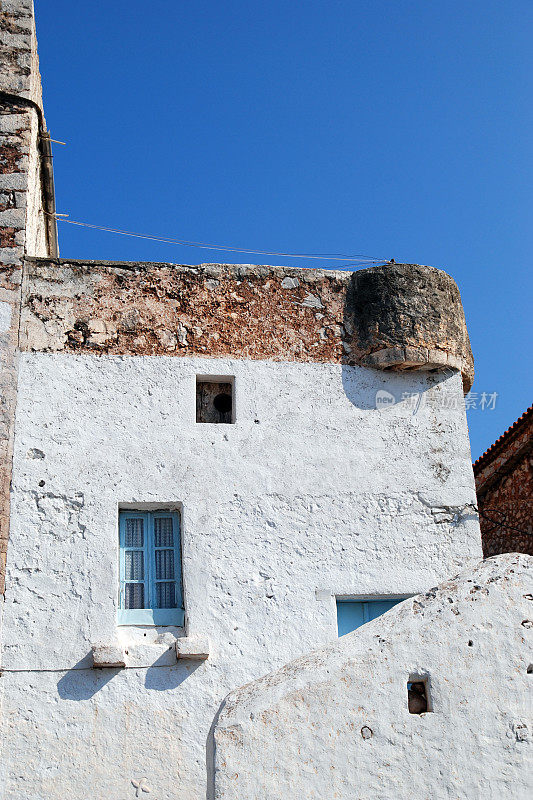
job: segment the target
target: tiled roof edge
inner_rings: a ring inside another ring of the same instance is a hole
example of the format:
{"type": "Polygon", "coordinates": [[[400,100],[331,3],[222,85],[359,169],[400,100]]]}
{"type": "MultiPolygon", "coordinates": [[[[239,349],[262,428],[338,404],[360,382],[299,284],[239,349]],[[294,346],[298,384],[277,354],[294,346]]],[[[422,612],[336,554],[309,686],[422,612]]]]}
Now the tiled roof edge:
{"type": "Polygon", "coordinates": [[[533,413],[533,404],[486,450],[474,463],[473,467],[475,474],[478,474],[481,469],[489,462],[506,443],[509,437],[517,432],[526,422],[533,413]]]}

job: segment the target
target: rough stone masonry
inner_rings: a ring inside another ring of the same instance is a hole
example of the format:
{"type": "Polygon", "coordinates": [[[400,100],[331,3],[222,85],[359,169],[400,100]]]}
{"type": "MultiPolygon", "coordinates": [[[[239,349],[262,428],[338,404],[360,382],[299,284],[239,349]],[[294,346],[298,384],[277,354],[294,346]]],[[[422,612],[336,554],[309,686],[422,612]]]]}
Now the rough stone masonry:
{"type": "Polygon", "coordinates": [[[454,281],[443,272],[431,267],[415,265],[388,265],[366,269],[355,273],[263,266],[210,264],[194,267],[181,265],[70,261],[28,258],[24,275],[21,345],[24,350],[107,354],[235,356],[244,358],[326,362],[363,365],[382,370],[460,371],[467,391],[473,379],[473,363],[460,297],[454,281]]]}

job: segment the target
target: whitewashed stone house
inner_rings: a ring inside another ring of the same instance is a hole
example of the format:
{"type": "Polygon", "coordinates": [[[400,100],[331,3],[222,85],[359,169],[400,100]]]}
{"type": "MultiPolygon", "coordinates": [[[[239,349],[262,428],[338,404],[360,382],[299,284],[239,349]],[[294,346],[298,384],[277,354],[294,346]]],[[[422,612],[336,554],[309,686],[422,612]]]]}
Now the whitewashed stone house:
{"type": "Polygon", "coordinates": [[[227,693],[317,648],[479,560],[481,549],[463,394],[472,381],[472,360],[458,289],[445,272],[415,265],[389,265],[353,273],[262,266],[145,264],[62,260],[58,257],[49,137],[43,115],[31,0],[1,0],[2,83],[0,117],[0,290],[2,422],[0,505],[2,575],[0,800],[84,800],[89,797],[119,800],[151,793],[157,800],[236,796],[246,799],[275,796],[215,788],[214,730],[227,693]]]}

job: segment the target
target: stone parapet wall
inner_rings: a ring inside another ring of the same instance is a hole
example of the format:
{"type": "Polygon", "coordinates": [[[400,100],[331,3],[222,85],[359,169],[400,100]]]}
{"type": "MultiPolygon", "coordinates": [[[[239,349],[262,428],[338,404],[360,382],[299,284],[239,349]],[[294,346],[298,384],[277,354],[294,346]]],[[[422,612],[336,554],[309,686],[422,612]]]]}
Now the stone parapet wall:
{"type": "Polygon", "coordinates": [[[29,101],[42,109],[43,100],[39,67],[39,58],[37,54],[37,39],[35,31],[35,21],[33,5],[33,0],[0,0],[0,74],[2,91],[7,92],[29,101]]]}
{"type": "Polygon", "coordinates": [[[0,48],[1,90],[15,95],[30,101],[42,109],[42,92],[37,49],[33,0],[0,0],[0,48]]]}
{"type": "Polygon", "coordinates": [[[7,99],[0,94],[0,286],[9,290],[21,284],[20,273],[24,256],[28,253],[47,253],[46,227],[42,210],[40,160],[38,156],[39,120],[35,108],[15,99],[7,99]]]}
{"type": "Polygon", "coordinates": [[[265,266],[210,264],[195,267],[169,264],[123,263],[30,259],[25,272],[21,347],[26,350],[87,352],[112,354],[228,356],[257,359],[342,363],[389,370],[461,370],[466,388],[471,385],[473,365],[459,292],[453,280],[438,269],[413,265],[386,265],[355,273],[265,266]]]}
{"type": "Polygon", "coordinates": [[[349,348],[347,331],[344,326],[346,290],[351,274],[345,273],[258,266],[204,265],[193,267],[168,264],[145,264],[30,260],[25,272],[21,346],[24,350],[88,352],[108,354],[210,356],[299,361],[340,362],[349,348]]]}

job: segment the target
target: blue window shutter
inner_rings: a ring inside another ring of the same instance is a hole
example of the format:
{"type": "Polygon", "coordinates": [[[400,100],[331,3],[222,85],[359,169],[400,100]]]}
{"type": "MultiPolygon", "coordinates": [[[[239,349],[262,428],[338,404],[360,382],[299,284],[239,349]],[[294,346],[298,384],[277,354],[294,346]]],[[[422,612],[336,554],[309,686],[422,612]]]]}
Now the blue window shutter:
{"type": "Polygon", "coordinates": [[[128,512],[120,512],[119,525],[120,557],[120,588],[118,624],[127,625],[170,625],[183,626],[184,620],[181,567],[181,557],[179,515],[174,512],[128,512]]]}
{"type": "Polygon", "coordinates": [[[380,616],[405,598],[399,599],[359,601],[337,599],[337,615],[338,635],[342,636],[360,627],[366,623],[380,616]]]}
{"type": "MultiPolygon", "coordinates": [[[[152,559],[151,564],[152,573],[151,590],[151,606],[157,619],[167,619],[176,608],[183,609],[181,570],[181,554],[179,516],[176,512],[153,512],[150,517],[151,555],[152,559]]],[[[154,624],[170,624],[162,622],[154,624]]]]}
{"type": "Polygon", "coordinates": [[[366,609],[366,617],[365,622],[370,621],[380,616],[397,604],[401,600],[385,600],[381,601],[369,601],[365,603],[366,609]]]}
{"type": "Polygon", "coordinates": [[[337,602],[337,609],[338,636],[342,636],[354,630],[364,624],[365,620],[364,618],[363,603],[357,602],[337,602]]]}
{"type": "Polygon", "coordinates": [[[141,513],[125,513],[120,515],[119,533],[120,537],[120,607],[126,611],[142,610],[146,605],[150,576],[149,551],[148,515],[141,513]]]}

